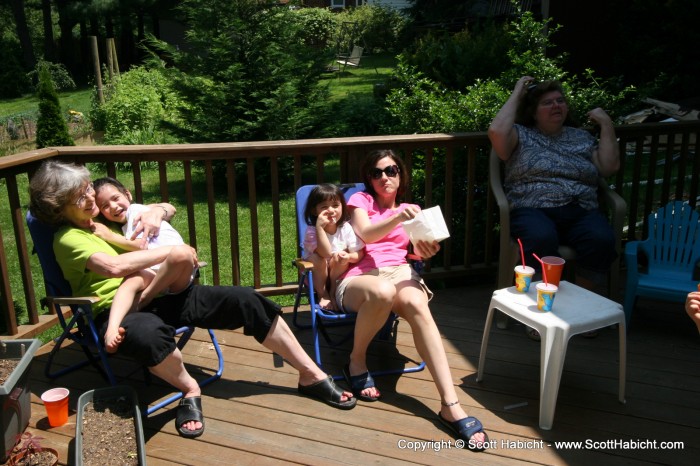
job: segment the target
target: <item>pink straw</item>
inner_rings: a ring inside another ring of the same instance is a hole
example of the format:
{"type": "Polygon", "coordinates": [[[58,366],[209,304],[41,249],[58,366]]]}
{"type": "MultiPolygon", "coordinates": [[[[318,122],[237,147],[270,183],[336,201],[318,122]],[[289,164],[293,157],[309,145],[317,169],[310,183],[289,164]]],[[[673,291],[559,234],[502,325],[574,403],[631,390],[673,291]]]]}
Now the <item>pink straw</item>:
{"type": "Polygon", "coordinates": [[[545,267],[543,261],[534,253],[533,252],[533,256],[540,262],[543,276],[543,280],[546,286],[548,284],[546,274],[545,267]]]}
{"type": "MultiPolygon", "coordinates": [[[[517,238],[517,241],[519,245],[523,269],[526,266],[524,252],[522,243],[520,239],[521,238],[517,238]]],[[[699,284],[699,288],[700,290],[700,286],[699,284]]]]}

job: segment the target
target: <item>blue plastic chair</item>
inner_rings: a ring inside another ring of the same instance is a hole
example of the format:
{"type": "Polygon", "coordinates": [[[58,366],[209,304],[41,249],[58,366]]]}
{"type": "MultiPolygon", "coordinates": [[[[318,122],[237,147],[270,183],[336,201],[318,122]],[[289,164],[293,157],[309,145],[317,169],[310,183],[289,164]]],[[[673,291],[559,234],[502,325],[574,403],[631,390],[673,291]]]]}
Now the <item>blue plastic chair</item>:
{"type": "MultiPolygon", "coordinates": [[[[48,357],[45,367],[46,378],[54,379],[90,364],[95,367],[111,386],[117,385],[117,380],[109,363],[109,355],[106,351],[93,319],[92,305],[98,301],[98,297],[73,297],[70,285],[64,278],[53,251],[53,237],[56,230],[52,227],[41,222],[28,212],[26,216],[27,225],[34,245],[33,252],[37,254],[42,269],[47,295],[42,304],[53,306],[62,330],[61,335],[54,340],[55,344],[48,357]],[[85,360],[57,370],[52,369],[55,358],[63,347],[65,340],[75,342],[85,353],[85,360]],[[70,306],[72,315],[67,321],[62,310],[62,306],[70,306]]],[[[216,373],[198,383],[201,387],[221,378],[223,371],[223,354],[213,331],[209,329],[209,334],[218,358],[218,367],[216,373]]],[[[182,398],[184,393],[179,392],[147,408],[143,411],[148,415],[182,398]]],[[[177,343],[179,350],[183,348],[194,332],[195,328],[185,326],[176,330],[176,335],[180,336],[177,343]]],[[[145,379],[149,379],[149,373],[144,366],[145,379]]]]}
{"type": "MultiPolygon", "coordinates": [[[[317,304],[313,282],[313,263],[297,258],[293,263],[300,273],[293,311],[292,321],[296,329],[311,329],[313,333],[314,357],[319,367],[323,367],[322,363],[320,339],[321,334],[330,346],[338,346],[353,337],[352,330],[340,337],[335,338],[326,330],[330,327],[347,325],[353,327],[357,314],[353,312],[348,313],[323,308],[317,304]],[[302,304],[309,304],[311,324],[300,323],[299,311],[302,304]],[[305,299],[306,303],[301,303],[305,299]]],[[[303,250],[303,240],[307,225],[304,216],[304,212],[309,194],[316,185],[306,185],[299,188],[296,193],[296,204],[298,243],[299,253],[303,250]]],[[[374,376],[418,372],[425,368],[425,362],[422,361],[411,366],[370,372],[374,376]]],[[[390,339],[398,323],[396,314],[391,313],[386,323],[378,335],[378,339],[385,340],[390,339]]],[[[347,201],[354,193],[364,191],[365,187],[363,183],[342,184],[340,187],[347,201]]],[[[344,378],[342,374],[333,376],[336,381],[344,378]]]]}
{"type": "Polygon", "coordinates": [[[700,216],[693,207],[680,201],[674,201],[661,208],[655,213],[651,213],[648,218],[648,236],[646,240],[627,242],[625,250],[625,257],[627,268],[627,283],[625,292],[624,309],[628,328],[637,296],[673,302],[684,302],[689,292],[697,290],[698,281],[693,279],[693,274],[700,256],[700,216]],[[638,254],[643,254],[647,260],[646,271],[641,271],[638,263],[638,254]]]}

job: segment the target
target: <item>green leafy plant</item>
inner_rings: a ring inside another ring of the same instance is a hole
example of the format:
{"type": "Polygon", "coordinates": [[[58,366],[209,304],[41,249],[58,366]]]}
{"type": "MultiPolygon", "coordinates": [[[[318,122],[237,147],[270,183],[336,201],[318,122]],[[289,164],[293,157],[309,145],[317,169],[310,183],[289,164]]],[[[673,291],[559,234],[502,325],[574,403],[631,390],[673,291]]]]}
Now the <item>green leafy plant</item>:
{"type": "Polygon", "coordinates": [[[509,64],[507,55],[510,42],[507,34],[502,25],[491,21],[470,29],[465,29],[456,33],[442,30],[432,31],[418,37],[403,54],[404,63],[415,67],[427,77],[440,83],[450,89],[456,90],[463,89],[472,84],[478,79],[489,79],[497,77],[509,64]]]}
{"type": "Polygon", "coordinates": [[[174,136],[169,136],[163,127],[165,123],[176,124],[180,122],[178,107],[180,100],[177,94],[173,91],[170,80],[157,68],[142,67],[133,68],[109,85],[110,90],[105,94],[106,101],[95,114],[104,121],[105,143],[110,144],[125,144],[137,134],[139,143],[157,144],[165,141],[176,142],[174,136]]]}
{"type": "Polygon", "coordinates": [[[586,121],[585,113],[596,105],[604,108],[613,116],[621,114],[635,88],[622,86],[616,79],[598,79],[593,70],[587,70],[583,76],[571,75],[564,70],[565,54],[549,57],[546,52],[553,45],[549,38],[560,28],[549,24],[549,20],[537,21],[531,12],[525,12],[507,24],[506,29],[510,43],[507,55],[510,63],[493,79],[477,79],[463,90],[453,90],[442,83],[425,75],[416,66],[409,63],[405,56],[400,56],[395,76],[400,84],[387,96],[389,110],[397,121],[396,132],[428,132],[485,131],[492,119],[510,94],[515,83],[520,76],[531,75],[537,80],[556,79],[562,82],[576,117],[581,121],[586,121]]]}
{"type": "Polygon", "coordinates": [[[336,42],[340,51],[349,51],[353,44],[365,47],[367,53],[378,53],[384,51],[397,51],[403,46],[405,34],[409,23],[408,17],[397,10],[379,5],[365,5],[343,10],[336,15],[338,28],[335,37],[336,42]]]}
{"type": "Polygon", "coordinates": [[[76,85],[70,74],[64,65],[60,63],[55,63],[44,60],[39,60],[34,70],[28,73],[27,72],[27,77],[34,83],[38,91],[39,81],[39,76],[40,70],[45,69],[47,70],[57,91],[76,89],[76,85]]]}
{"type": "Polygon", "coordinates": [[[75,144],[70,136],[66,120],[60,109],[59,99],[52,81],[50,73],[47,67],[41,67],[39,71],[38,100],[39,98],[39,114],[37,122],[36,139],[37,148],[41,148],[49,146],[71,146],[75,144]]]}
{"type": "Polygon", "coordinates": [[[0,67],[0,98],[15,98],[20,96],[31,89],[26,74],[26,69],[22,66],[21,52],[21,48],[18,40],[14,37],[2,34],[0,29],[0,63],[3,63],[0,67]]]}

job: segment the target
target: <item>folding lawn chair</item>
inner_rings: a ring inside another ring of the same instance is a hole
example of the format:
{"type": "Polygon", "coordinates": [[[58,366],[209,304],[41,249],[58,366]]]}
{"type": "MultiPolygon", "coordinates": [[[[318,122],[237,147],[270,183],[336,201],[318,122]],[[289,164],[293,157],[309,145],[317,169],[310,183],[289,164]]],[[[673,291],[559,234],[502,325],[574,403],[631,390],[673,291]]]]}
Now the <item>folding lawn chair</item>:
{"type": "MultiPolygon", "coordinates": [[[[117,381],[108,360],[109,356],[105,349],[93,319],[92,304],[98,301],[98,297],[74,297],[69,284],[64,278],[53,251],[53,237],[56,229],[41,222],[28,212],[26,216],[27,225],[34,244],[33,252],[37,254],[42,269],[47,295],[42,304],[53,306],[62,328],[62,334],[55,339],[55,345],[49,355],[45,368],[45,374],[48,378],[53,379],[88,365],[92,364],[112,386],[117,385],[117,381]],[[56,370],[52,370],[54,359],[62,348],[66,340],[72,341],[79,345],[85,354],[86,359],[70,366],[56,370]],[[70,306],[71,312],[70,320],[66,320],[62,310],[62,306],[70,306]]],[[[218,368],[215,374],[198,383],[201,387],[221,378],[223,370],[223,355],[213,331],[209,329],[209,334],[218,358],[218,368]]],[[[180,336],[177,343],[178,348],[182,349],[193,334],[195,328],[186,326],[176,330],[176,334],[180,336]]],[[[148,415],[182,398],[184,393],[180,392],[144,410],[148,415]]],[[[150,373],[144,368],[147,381],[150,373]]]]}
{"type": "MultiPolygon", "coordinates": [[[[293,263],[300,273],[293,311],[293,323],[296,329],[312,329],[315,360],[318,365],[322,367],[320,340],[319,336],[323,335],[326,342],[331,346],[337,346],[352,338],[353,334],[352,330],[340,337],[334,338],[328,331],[329,327],[340,326],[354,326],[357,313],[351,312],[345,312],[322,308],[316,301],[316,295],[313,284],[313,264],[298,257],[293,263]],[[310,309],[311,324],[303,324],[299,322],[299,309],[302,304],[303,297],[305,297],[310,309]]],[[[303,244],[304,234],[307,226],[304,216],[304,212],[308,196],[315,185],[306,185],[299,188],[296,193],[296,207],[298,242],[299,252],[303,251],[303,244]]],[[[425,368],[425,362],[421,361],[412,366],[370,372],[374,376],[418,372],[425,368]]],[[[378,335],[380,340],[389,340],[395,332],[398,324],[398,315],[391,313],[386,323],[378,335]]],[[[352,194],[365,190],[363,183],[339,185],[347,201],[352,194]]],[[[335,380],[344,379],[343,375],[333,375],[335,380]]]]}

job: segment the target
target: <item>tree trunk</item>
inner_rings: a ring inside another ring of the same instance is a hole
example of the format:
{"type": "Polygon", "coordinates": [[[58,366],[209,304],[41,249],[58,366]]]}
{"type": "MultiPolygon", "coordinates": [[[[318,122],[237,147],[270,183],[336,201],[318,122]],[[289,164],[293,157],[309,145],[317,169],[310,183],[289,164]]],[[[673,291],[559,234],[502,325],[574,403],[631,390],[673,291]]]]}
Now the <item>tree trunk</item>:
{"type": "Polygon", "coordinates": [[[71,16],[69,10],[69,0],[55,0],[59,17],[60,36],[59,45],[59,52],[60,60],[71,72],[75,72],[74,65],[75,61],[73,57],[75,52],[73,46],[72,29],[76,22],[71,16]]]}
{"type": "Polygon", "coordinates": [[[47,61],[56,61],[56,50],[54,41],[51,11],[51,0],[41,0],[44,40],[44,56],[47,61]]]}
{"type": "Polygon", "coordinates": [[[15,21],[17,35],[19,39],[23,57],[24,66],[29,70],[34,69],[36,63],[35,59],[28,26],[24,9],[24,0],[10,0],[10,4],[15,21]]]}

